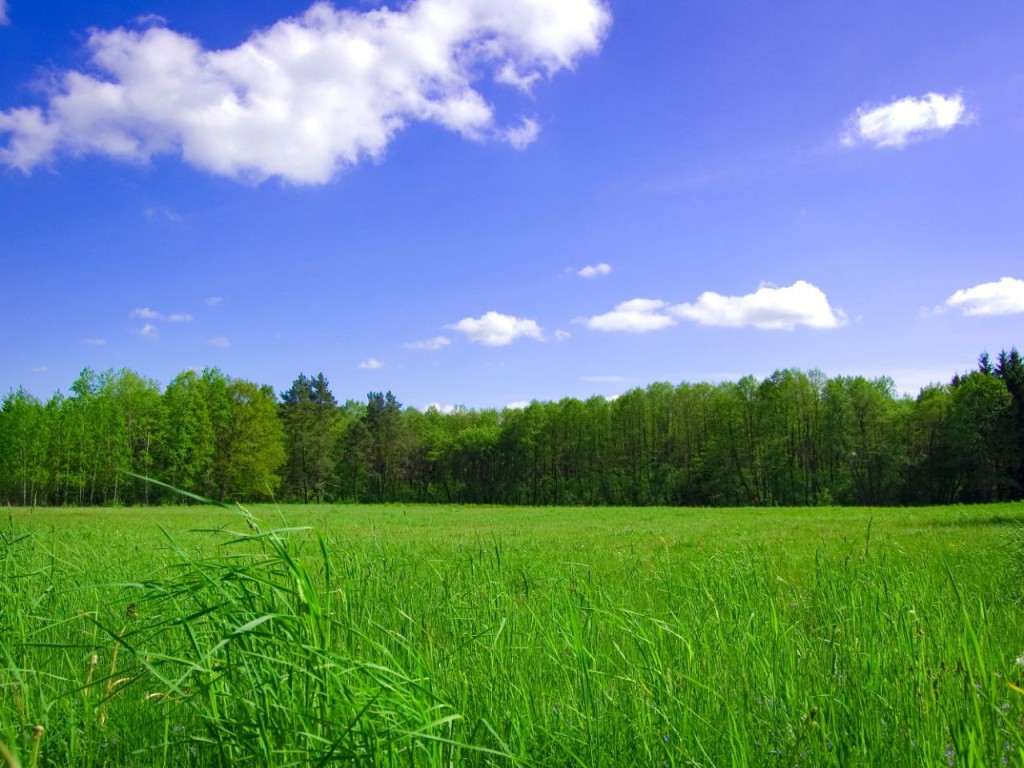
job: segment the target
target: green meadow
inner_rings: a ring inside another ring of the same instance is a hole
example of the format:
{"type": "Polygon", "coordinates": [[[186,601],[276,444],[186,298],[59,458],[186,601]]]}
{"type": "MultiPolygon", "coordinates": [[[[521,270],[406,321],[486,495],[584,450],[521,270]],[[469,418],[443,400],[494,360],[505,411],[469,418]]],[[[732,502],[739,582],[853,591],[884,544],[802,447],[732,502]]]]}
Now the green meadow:
{"type": "Polygon", "coordinates": [[[0,527],[0,766],[517,766],[991,766],[1024,764],[1024,504],[898,509],[840,508],[712,509],[660,508],[527,508],[438,506],[286,506],[4,510],[0,527]]]}

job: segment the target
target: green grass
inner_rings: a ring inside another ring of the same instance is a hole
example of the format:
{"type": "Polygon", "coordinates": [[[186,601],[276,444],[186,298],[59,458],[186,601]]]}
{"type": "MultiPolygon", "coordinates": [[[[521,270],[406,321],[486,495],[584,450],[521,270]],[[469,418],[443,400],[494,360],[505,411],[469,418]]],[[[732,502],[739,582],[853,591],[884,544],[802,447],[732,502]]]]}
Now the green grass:
{"type": "Polygon", "coordinates": [[[913,509],[558,509],[459,507],[255,507],[251,518],[216,507],[10,511],[0,531],[0,765],[147,766],[337,765],[736,766],[1024,765],[1024,620],[1024,554],[1021,505],[913,509]]]}

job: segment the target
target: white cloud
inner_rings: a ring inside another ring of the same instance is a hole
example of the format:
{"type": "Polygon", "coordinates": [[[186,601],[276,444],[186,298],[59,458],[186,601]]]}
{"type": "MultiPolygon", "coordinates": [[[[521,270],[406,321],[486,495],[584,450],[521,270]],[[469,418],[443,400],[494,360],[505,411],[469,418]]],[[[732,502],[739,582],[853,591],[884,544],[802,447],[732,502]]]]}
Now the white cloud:
{"type": "Polygon", "coordinates": [[[154,13],[146,13],[135,17],[134,22],[137,26],[143,27],[150,26],[163,26],[167,24],[167,20],[164,17],[154,13]]]}
{"type": "Polygon", "coordinates": [[[540,125],[535,120],[527,118],[523,118],[520,125],[505,130],[504,137],[512,147],[520,151],[525,149],[536,140],[540,132],[540,125]]]}
{"type": "Polygon", "coordinates": [[[49,371],[48,366],[35,366],[30,368],[30,373],[44,373],[49,371]]]}
{"type": "Polygon", "coordinates": [[[451,344],[451,340],[443,336],[437,336],[433,338],[404,344],[406,348],[414,350],[437,351],[451,344]]]}
{"type": "Polygon", "coordinates": [[[621,303],[611,312],[580,320],[590,329],[607,332],[645,333],[676,325],[675,319],[664,312],[668,304],[661,300],[638,298],[621,303]]]}
{"type": "Polygon", "coordinates": [[[578,275],[584,278],[592,278],[600,276],[605,276],[611,273],[612,269],[610,265],[606,263],[600,263],[595,265],[588,265],[584,267],[577,272],[578,275]]]}
{"type": "Polygon", "coordinates": [[[9,24],[9,19],[7,11],[7,5],[6,0],[0,0],[0,25],[5,25],[9,24]]]}
{"type": "Polygon", "coordinates": [[[533,319],[518,318],[493,311],[489,311],[479,318],[465,318],[456,323],[444,327],[464,333],[471,341],[490,346],[503,346],[509,344],[519,337],[526,337],[543,340],[543,330],[533,319]]]}
{"type": "Polygon", "coordinates": [[[103,346],[107,344],[106,339],[94,338],[88,338],[83,340],[83,343],[94,346],[103,346]]]}
{"type": "Polygon", "coordinates": [[[151,206],[144,209],[144,214],[147,219],[151,221],[161,220],[172,223],[181,223],[182,217],[174,211],[168,208],[161,206],[151,206]]]}
{"type": "Polygon", "coordinates": [[[161,313],[149,307],[135,308],[130,314],[130,318],[157,321],[165,321],[169,323],[188,323],[193,321],[193,315],[186,313],[177,313],[165,316],[161,313]]]}
{"type": "Polygon", "coordinates": [[[376,370],[384,367],[384,363],[374,358],[370,358],[359,363],[358,367],[361,369],[370,370],[376,370]]]}
{"type": "Polygon", "coordinates": [[[679,317],[695,321],[702,325],[737,327],[754,327],[762,329],[791,330],[798,324],[820,329],[835,328],[845,324],[846,316],[842,310],[831,307],[825,294],[818,287],[799,279],[793,285],[786,287],[775,287],[764,284],[752,294],[731,297],[712,292],[702,293],[695,303],[685,303],[670,308],[671,312],[679,317]]]}
{"type": "Polygon", "coordinates": [[[212,346],[219,348],[229,348],[231,344],[228,338],[224,336],[216,336],[208,339],[207,343],[212,346]]]}
{"type": "Polygon", "coordinates": [[[1004,276],[999,281],[981,284],[971,288],[958,290],[946,300],[944,308],[961,310],[966,316],[987,316],[1024,313],[1024,280],[1004,276]]]}
{"type": "Polygon", "coordinates": [[[515,401],[508,404],[504,407],[508,410],[523,410],[527,408],[530,404],[529,402],[524,400],[515,401]]]}
{"type": "Polygon", "coordinates": [[[567,331],[561,329],[557,329],[554,333],[553,339],[557,342],[563,342],[569,340],[571,337],[571,333],[567,331]]]}
{"type": "Polygon", "coordinates": [[[943,134],[957,125],[965,124],[971,119],[961,95],[946,96],[935,93],[929,93],[920,98],[908,97],[877,107],[862,107],[849,119],[847,128],[840,139],[843,146],[854,146],[862,142],[879,147],[901,147],[911,139],[943,134]]]}
{"type": "Polygon", "coordinates": [[[216,306],[223,302],[223,298],[219,296],[208,296],[204,301],[205,304],[209,306],[216,306]]]}
{"type": "Polygon", "coordinates": [[[521,75],[512,64],[508,61],[495,76],[495,80],[500,83],[512,86],[527,94],[531,93],[534,83],[542,76],[537,72],[532,72],[526,75],[521,75]]]}
{"type": "Polygon", "coordinates": [[[571,69],[582,55],[597,53],[611,22],[610,11],[598,0],[412,0],[396,11],[382,6],[361,12],[318,1],[298,17],[281,20],[232,49],[206,50],[197,39],[164,28],[93,30],[88,39],[89,68],[58,73],[45,105],[0,111],[0,136],[8,134],[6,145],[0,145],[0,161],[26,172],[60,154],[98,154],[129,161],[147,161],[156,154],[180,154],[187,163],[212,173],[257,181],[276,176],[297,184],[326,183],[341,168],[381,157],[393,137],[411,122],[433,122],[472,140],[500,140],[521,148],[537,137],[538,123],[525,117],[504,128],[475,83],[485,78],[526,90],[536,79],[571,69]]]}
{"type": "Polygon", "coordinates": [[[435,402],[427,404],[423,410],[424,413],[434,410],[442,414],[449,415],[461,409],[458,406],[450,404],[442,404],[435,402]]]}
{"type": "Polygon", "coordinates": [[[159,333],[156,327],[150,323],[146,323],[140,328],[135,330],[135,333],[141,337],[155,340],[155,339],[159,338],[159,333]]]}

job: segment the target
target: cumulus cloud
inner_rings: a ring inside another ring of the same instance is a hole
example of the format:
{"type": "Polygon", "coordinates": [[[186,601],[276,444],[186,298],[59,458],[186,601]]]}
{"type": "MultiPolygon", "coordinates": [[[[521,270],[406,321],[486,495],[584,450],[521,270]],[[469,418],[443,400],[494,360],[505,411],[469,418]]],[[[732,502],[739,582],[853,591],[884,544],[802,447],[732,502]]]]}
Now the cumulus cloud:
{"type": "Polygon", "coordinates": [[[868,144],[878,147],[901,147],[913,139],[944,134],[956,126],[967,123],[971,119],[961,95],[946,96],[936,93],[929,93],[920,98],[908,97],[877,107],[861,107],[848,121],[847,128],[839,140],[845,146],[854,146],[858,144],[868,144]]]}
{"type": "Polygon", "coordinates": [[[612,270],[611,266],[606,263],[600,263],[595,265],[588,265],[584,267],[577,272],[578,275],[584,278],[593,278],[610,274],[612,270]]]}
{"type": "Polygon", "coordinates": [[[561,329],[557,329],[554,333],[553,337],[556,342],[563,342],[569,340],[571,337],[571,333],[567,331],[561,329]]]}
{"type": "Polygon", "coordinates": [[[227,337],[223,336],[216,336],[208,339],[207,343],[212,346],[219,348],[229,348],[231,345],[230,341],[227,337]]]}
{"type": "Polygon", "coordinates": [[[159,332],[155,325],[146,322],[142,327],[135,330],[135,333],[141,337],[154,340],[159,338],[159,332]]]}
{"type": "Polygon", "coordinates": [[[524,150],[538,138],[540,131],[540,125],[534,119],[524,118],[519,125],[505,130],[504,137],[511,146],[518,150],[524,150]]]}
{"type": "Polygon", "coordinates": [[[147,13],[136,16],[134,20],[133,20],[136,25],[141,27],[154,26],[162,26],[167,24],[167,19],[164,17],[154,13],[147,13]]]}
{"type": "Polygon", "coordinates": [[[520,117],[503,126],[476,85],[485,78],[527,91],[534,81],[573,67],[580,57],[598,52],[612,17],[601,0],[412,0],[396,10],[382,7],[359,12],[319,1],[298,17],[281,20],[232,49],[206,50],[198,40],[162,26],[93,31],[87,40],[88,70],[59,72],[45,104],[0,111],[0,161],[26,172],[61,155],[97,154],[141,163],[158,154],[179,154],[190,165],[216,174],[257,181],[276,176],[297,184],[326,183],[340,169],[382,155],[393,137],[411,122],[432,122],[471,140],[498,140],[522,149],[536,138],[540,126],[533,119],[520,117]]]}
{"type": "Polygon", "coordinates": [[[489,311],[479,318],[468,317],[445,327],[465,334],[470,341],[489,346],[504,346],[521,337],[528,337],[543,341],[543,329],[533,320],[506,315],[493,311],[489,311]]]}
{"type": "Polygon", "coordinates": [[[662,300],[639,298],[620,303],[610,312],[581,320],[589,329],[607,332],[645,333],[662,329],[675,325],[676,321],[673,317],[666,313],[667,303],[662,300]]]}
{"type": "Polygon", "coordinates": [[[162,317],[160,313],[148,307],[143,307],[132,310],[130,317],[138,319],[150,319],[148,320],[159,319],[162,317]]]}
{"type": "Polygon", "coordinates": [[[958,290],[946,300],[944,308],[959,310],[966,316],[988,316],[1024,313],[1024,280],[1004,276],[999,281],[980,284],[971,288],[958,290]]]}
{"type": "Polygon", "coordinates": [[[799,279],[793,285],[786,287],[776,287],[762,284],[756,292],[742,296],[724,296],[714,292],[705,292],[693,303],[686,303],[671,307],[669,311],[679,317],[705,325],[733,327],[751,327],[776,330],[791,330],[798,325],[821,329],[836,328],[846,323],[846,316],[842,309],[832,309],[824,292],[818,287],[799,279]]]}
{"type": "Polygon", "coordinates": [[[370,358],[359,363],[358,367],[361,369],[370,370],[376,370],[384,367],[384,363],[374,358],[370,358]]]}
{"type": "Polygon", "coordinates": [[[408,343],[404,345],[407,349],[431,351],[437,351],[451,344],[451,340],[443,336],[437,336],[433,338],[408,343]]]}
{"type": "Polygon", "coordinates": [[[530,405],[529,401],[521,400],[509,403],[504,407],[508,410],[522,410],[526,409],[530,405]]]}
{"type": "Polygon", "coordinates": [[[441,404],[437,402],[432,402],[425,406],[423,412],[425,413],[433,410],[445,415],[450,415],[461,409],[457,406],[452,404],[441,404]]]}
{"type": "Polygon", "coordinates": [[[192,314],[184,313],[178,313],[167,316],[167,321],[171,323],[185,323],[192,322],[193,318],[192,314]]]}
{"type": "Polygon", "coordinates": [[[96,338],[88,338],[83,340],[83,343],[94,346],[103,346],[107,344],[106,339],[96,338]]]}

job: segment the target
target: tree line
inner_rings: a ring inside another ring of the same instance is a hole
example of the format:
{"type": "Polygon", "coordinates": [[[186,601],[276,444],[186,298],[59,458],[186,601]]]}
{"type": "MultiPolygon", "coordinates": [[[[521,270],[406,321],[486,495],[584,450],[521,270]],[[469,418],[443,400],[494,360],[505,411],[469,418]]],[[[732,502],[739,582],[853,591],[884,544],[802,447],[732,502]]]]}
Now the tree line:
{"type": "Polygon", "coordinates": [[[338,402],[323,375],[299,375],[285,393],[211,369],[181,372],[165,387],[132,371],[83,372],[66,395],[58,393],[44,403],[20,388],[6,395],[0,408],[0,503],[11,505],[121,505],[183,503],[192,495],[221,500],[303,502],[412,502],[554,505],[901,505],[1010,500],[1024,498],[1024,360],[1013,348],[993,359],[983,354],[975,370],[922,390],[917,397],[899,396],[889,378],[827,377],[817,371],[781,370],[760,381],[751,376],[727,383],[653,383],[610,400],[603,397],[532,403],[523,409],[424,411],[403,407],[392,393],[370,392],[365,401],[338,402]]]}

